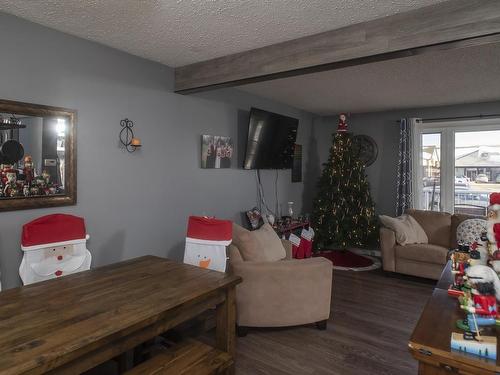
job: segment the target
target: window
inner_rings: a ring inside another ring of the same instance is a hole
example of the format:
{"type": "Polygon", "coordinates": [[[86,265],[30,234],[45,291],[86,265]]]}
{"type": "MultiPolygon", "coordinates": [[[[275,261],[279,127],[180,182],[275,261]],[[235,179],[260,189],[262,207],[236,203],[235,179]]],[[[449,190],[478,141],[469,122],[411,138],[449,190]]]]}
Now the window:
{"type": "Polygon", "coordinates": [[[413,190],[415,194],[414,206],[420,209],[479,215],[486,215],[486,210],[489,203],[489,196],[492,192],[500,191],[500,119],[482,119],[478,120],[465,120],[449,122],[418,122],[414,131],[413,148],[413,190]]]}

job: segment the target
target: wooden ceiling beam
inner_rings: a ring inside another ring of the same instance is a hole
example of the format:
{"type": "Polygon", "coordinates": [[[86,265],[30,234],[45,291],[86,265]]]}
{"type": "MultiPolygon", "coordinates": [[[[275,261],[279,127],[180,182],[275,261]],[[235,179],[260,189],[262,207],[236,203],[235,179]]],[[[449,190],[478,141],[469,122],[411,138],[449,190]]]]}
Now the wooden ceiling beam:
{"type": "Polygon", "coordinates": [[[175,68],[175,92],[184,94],[293,76],[409,56],[437,50],[461,48],[500,42],[500,0],[452,0],[398,14],[268,46],[175,68]]]}

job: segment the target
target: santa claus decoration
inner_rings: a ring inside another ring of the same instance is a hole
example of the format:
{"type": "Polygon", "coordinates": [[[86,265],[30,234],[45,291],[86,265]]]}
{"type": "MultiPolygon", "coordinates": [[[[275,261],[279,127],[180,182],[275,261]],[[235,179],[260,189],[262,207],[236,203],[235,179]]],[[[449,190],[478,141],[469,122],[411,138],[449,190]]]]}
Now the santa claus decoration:
{"type": "Polygon", "coordinates": [[[490,206],[488,207],[487,234],[488,239],[490,243],[490,251],[496,259],[495,252],[500,251],[500,193],[492,193],[490,196],[490,206]]]}
{"type": "Polygon", "coordinates": [[[53,214],[41,217],[28,223],[23,226],[21,245],[24,255],[19,270],[20,276],[24,285],[59,277],[90,269],[91,261],[91,254],[86,247],[86,242],[89,237],[86,232],[84,219],[76,216],[64,214],[53,214]]]}
{"type": "Polygon", "coordinates": [[[471,291],[461,298],[461,308],[468,313],[466,320],[457,322],[458,328],[467,329],[473,332],[477,331],[479,327],[484,326],[495,325],[498,318],[497,300],[500,300],[500,281],[495,271],[491,267],[480,265],[470,266],[465,272],[468,283],[471,291]]]}
{"type": "Polygon", "coordinates": [[[339,122],[337,132],[347,132],[347,116],[345,113],[341,113],[339,117],[339,122]]]}
{"type": "Polygon", "coordinates": [[[232,225],[231,221],[223,220],[212,218],[191,216],[189,217],[186,241],[184,257],[184,263],[221,272],[225,272],[226,266],[226,248],[232,241],[232,225]]]}

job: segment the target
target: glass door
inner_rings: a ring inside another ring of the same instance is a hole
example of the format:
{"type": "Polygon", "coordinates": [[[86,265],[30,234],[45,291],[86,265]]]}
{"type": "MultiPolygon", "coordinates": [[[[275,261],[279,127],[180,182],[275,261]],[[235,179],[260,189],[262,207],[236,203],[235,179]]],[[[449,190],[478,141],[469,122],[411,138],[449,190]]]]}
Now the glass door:
{"type": "Polygon", "coordinates": [[[423,133],[420,140],[421,148],[420,146],[419,181],[420,181],[418,194],[420,198],[419,201],[419,209],[437,211],[441,209],[440,189],[441,187],[441,133],[423,133]]]}
{"type": "Polygon", "coordinates": [[[475,215],[486,215],[489,202],[489,197],[492,192],[500,191],[500,130],[484,130],[482,131],[455,131],[454,138],[455,149],[454,166],[455,175],[454,188],[454,212],[475,215]]]}

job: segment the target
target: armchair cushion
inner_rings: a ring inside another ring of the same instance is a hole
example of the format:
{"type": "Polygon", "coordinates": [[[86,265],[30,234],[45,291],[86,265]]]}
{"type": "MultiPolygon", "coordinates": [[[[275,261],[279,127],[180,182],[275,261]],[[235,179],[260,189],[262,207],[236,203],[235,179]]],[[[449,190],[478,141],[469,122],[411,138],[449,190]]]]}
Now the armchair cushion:
{"type": "Polygon", "coordinates": [[[428,244],[412,244],[414,245],[398,246],[395,247],[396,259],[397,264],[397,258],[402,258],[406,259],[425,263],[446,264],[447,259],[448,249],[444,247],[436,245],[428,244]]]}
{"type": "Polygon", "coordinates": [[[244,261],[268,262],[277,261],[283,259],[287,256],[285,249],[281,241],[271,226],[266,223],[260,229],[253,231],[249,231],[236,224],[233,223],[233,242],[238,248],[244,261]]]}

